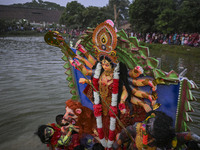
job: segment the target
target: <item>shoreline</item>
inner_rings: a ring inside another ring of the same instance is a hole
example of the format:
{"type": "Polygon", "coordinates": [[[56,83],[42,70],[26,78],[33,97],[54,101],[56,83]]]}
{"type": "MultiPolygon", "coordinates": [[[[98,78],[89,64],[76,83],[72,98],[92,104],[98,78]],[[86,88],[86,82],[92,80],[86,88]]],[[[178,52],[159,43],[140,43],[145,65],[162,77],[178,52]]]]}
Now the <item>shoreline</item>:
{"type": "MultiPolygon", "coordinates": [[[[151,43],[153,44],[142,42],[139,43],[141,44],[139,45],[148,47],[150,51],[156,51],[160,52],[165,51],[172,53],[183,54],[188,55],[188,53],[189,53],[195,57],[200,57],[200,47],[194,47],[183,45],[175,45],[163,44],[159,44],[151,43]]],[[[9,32],[5,32],[0,34],[0,37],[4,38],[5,37],[24,37],[31,36],[35,37],[44,36],[46,32],[27,31],[26,31],[13,31],[9,32]]],[[[67,34],[63,34],[64,38],[65,37],[69,36],[67,34]]]]}
{"type": "Polygon", "coordinates": [[[176,45],[160,44],[156,44],[152,43],[152,44],[141,42],[140,41],[140,45],[145,46],[149,48],[150,52],[152,51],[156,51],[162,53],[162,51],[165,51],[166,52],[180,54],[187,55],[189,54],[195,57],[200,57],[200,47],[194,47],[183,45],[176,45]]]}
{"type": "Polygon", "coordinates": [[[0,37],[15,37],[19,36],[23,37],[24,35],[24,37],[29,36],[44,36],[45,34],[45,32],[39,33],[41,32],[33,31],[8,31],[10,32],[6,32],[0,33],[0,37]]]}

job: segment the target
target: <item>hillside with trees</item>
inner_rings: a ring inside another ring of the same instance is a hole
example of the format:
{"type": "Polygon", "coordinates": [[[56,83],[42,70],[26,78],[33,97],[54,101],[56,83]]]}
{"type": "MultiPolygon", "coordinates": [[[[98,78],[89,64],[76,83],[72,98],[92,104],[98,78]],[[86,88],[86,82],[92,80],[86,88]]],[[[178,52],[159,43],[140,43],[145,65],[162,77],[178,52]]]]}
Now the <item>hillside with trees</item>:
{"type": "Polygon", "coordinates": [[[168,34],[173,33],[187,33],[200,32],[200,0],[133,0],[130,4],[130,0],[109,0],[108,6],[100,7],[93,7],[95,6],[86,7],[76,1],[68,2],[65,8],[55,3],[49,2],[44,2],[41,0],[32,0],[32,2],[21,4],[15,4],[10,6],[22,7],[33,8],[39,8],[51,10],[62,10],[62,14],[58,22],[63,25],[70,29],[85,29],[88,27],[94,27],[98,24],[108,19],[112,19],[114,21],[120,26],[125,22],[129,22],[131,25],[131,30],[135,32],[146,33],[152,32],[168,34]],[[116,13],[114,16],[114,6],[116,6],[116,13]]]}
{"type": "Polygon", "coordinates": [[[19,7],[34,8],[41,8],[51,10],[64,10],[65,7],[59,5],[55,3],[49,2],[44,2],[41,0],[35,1],[37,0],[32,0],[32,2],[29,2],[22,4],[19,3],[11,5],[9,6],[19,7]]]}

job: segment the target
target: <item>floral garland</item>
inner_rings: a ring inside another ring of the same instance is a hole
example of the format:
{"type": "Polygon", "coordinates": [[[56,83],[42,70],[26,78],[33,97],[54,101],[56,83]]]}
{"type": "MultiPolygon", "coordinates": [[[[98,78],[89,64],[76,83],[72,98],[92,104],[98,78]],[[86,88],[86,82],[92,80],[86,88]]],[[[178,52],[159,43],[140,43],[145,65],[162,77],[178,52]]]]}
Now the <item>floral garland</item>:
{"type": "Polygon", "coordinates": [[[110,122],[109,133],[108,142],[106,142],[105,137],[103,132],[102,117],[102,112],[101,114],[102,109],[102,105],[100,104],[99,87],[99,80],[100,74],[102,67],[100,61],[97,65],[92,81],[94,88],[93,92],[94,96],[94,114],[96,118],[97,124],[97,129],[99,136],[101,144],[105,147],[111,148],[114,141],[116,125],[117,104],[118,91],[119,81],[119,62],[117,65],[114,70],[113,79],[112,95],[111,104],[109,112],[110,116],[110,122]]]}
{"type": "Polygon", "coordinates": [[[148,145],[148,135],[146,129],[146,124],[142,124],[141,128],[143,137],[142,136],[143,142],[143,148],[146,149],[147,149],[148,145]]]}
{"type": "Polygon", "coordinates": [[[147,133],[146,126],[148,120],[155,117],[155,113],[153,113],[145,119],[144,122],[141,127],[143,138],[142,136],[143,142],[143,148],[146,149],[147,149],[148,145],[148,138],[149,138],[147,133]]]}

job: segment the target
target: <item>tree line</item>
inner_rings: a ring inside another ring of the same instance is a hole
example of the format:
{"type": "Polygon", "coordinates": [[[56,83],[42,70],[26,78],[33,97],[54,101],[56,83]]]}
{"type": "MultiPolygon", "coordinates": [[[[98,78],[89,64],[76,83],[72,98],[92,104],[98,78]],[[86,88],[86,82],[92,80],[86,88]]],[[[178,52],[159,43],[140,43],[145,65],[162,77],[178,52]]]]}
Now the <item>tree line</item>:
{"type": "Polygon", "coordinates": [[[114,5],[116,5],[117,11],[119,13],[117,21],[119,25],[120,25],[127,21],[131,24],[131,29],[136,32],[146,33],[149,32],[158,32],[166,34],[179,32],[180,33],[186,32],[190,33],[195,32],[200,32],[200,0],[133,0],[130,4],[130,0],[109,0],[108,6],[102,7],[95,7],[91,6],[86,8],[81,4],[76,1],[73,1],[67,4],[65,9],[60,19],[60,23],[65,25],[70,28],[78,28],[95,27],[98,23],[102,22],[107,19],[111,19],[114,20],[114,5]]]}
{"type": "Polygon", "coordinates": [[[154,32],[167,34],[174,33],[192,33],[200,31],[200,0],[132,0],[132,3],[128,0],[109,0],[109,2],[106,6],[102,7],[96,7],[92,6],[86,7],[76,1],[68,2],[65,8],[55,3],[48,2],[40,0],[31,0],[33,1],[28,3],[22,4],[15,4],[10,6],[17,6],[33,8],[57,9],[63,11],[59,23],[66,25],[67,28],[72,29],[85,29],[88,27],[96,27],[100,23],[108,19],[115,20],[117,17],[117,23],[119,26],[123,24],[128,22],[131,26],[131,30],[135,32],[146,33],[154,32]],[[116,14],[114,17],[114,4],[116,7],[116,14]]]}
{"type": "Polygon", "coordinates": [[[191,33],[194,32],[199,32],[200,30],[200,0],[136,0],[130,5],[129,10],[130,22],[133,29],[138,31],[141,32],[147,33],[148,32],[161,32],[166,34],[167,33],[173,33],[180,32],[178,33],[187,32],[191,33]]]}
{"type": "Polygon", "coordinates": [[[130,3],[129,0],[109,0],[109,2],[107,6],[101,7],[93,7],[95,6],[83,7],[85,6],[81,4],[76,1],[74,1],[67,3],[66,7],[60,19],[60,23],[65,25],[70,28],[79,28],[96,27],[97,25],[98,24],[108,19],[114,20],[114,7],[112,6],[116,5],[116,10],[119,11],[118,19],[118,23],[122,23],[124,21],[128,21],[129,16],[128,12],[130,3]]]}

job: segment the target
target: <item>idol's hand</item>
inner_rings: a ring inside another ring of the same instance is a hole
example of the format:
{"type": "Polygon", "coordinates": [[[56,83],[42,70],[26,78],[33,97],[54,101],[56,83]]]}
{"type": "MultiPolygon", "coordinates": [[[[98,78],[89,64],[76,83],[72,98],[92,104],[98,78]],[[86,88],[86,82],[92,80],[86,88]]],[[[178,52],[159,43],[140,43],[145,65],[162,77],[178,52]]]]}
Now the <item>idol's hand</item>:
{"type": "Polygon", "coordinates": [[[157,86],[154,85],[152,81],[149,81],[149,85],[152,89],[152,91],[156,91],[157,87],[157,86]]]}
{"type": "Polygon", "coordinates": [[[152,110],[150,106],[148,104],[144,104],[143,107],[147,113],[151,111],[152,110]]]}
{"type": "Polygon", "coordinates": [[[84,84],[86,83],[86,79],[84,78],[80,78],[79,81],[79,83],[84,84]]]}

